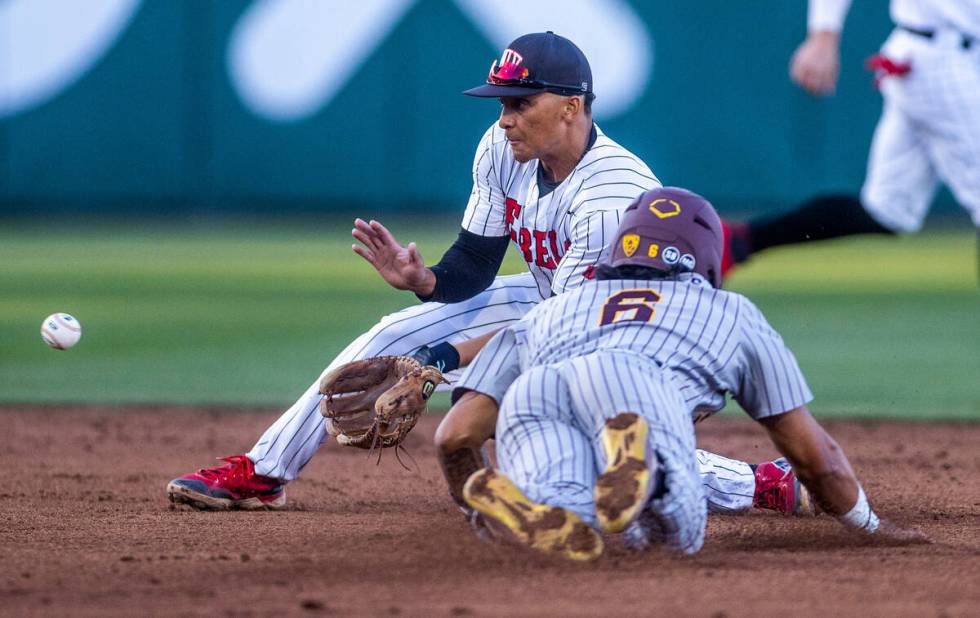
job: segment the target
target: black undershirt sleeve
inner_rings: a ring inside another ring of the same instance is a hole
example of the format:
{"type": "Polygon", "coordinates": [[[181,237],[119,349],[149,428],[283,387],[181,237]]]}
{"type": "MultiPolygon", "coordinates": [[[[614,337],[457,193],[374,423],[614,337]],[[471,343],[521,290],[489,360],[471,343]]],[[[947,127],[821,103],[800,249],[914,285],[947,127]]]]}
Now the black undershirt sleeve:
{"type": "Polygon", "coordinates": [[[430,267],[436,277],[436,283],[432,295],[428,297],[418,296],[420,300],[447,303],[459,302],[469,299],[483,291],[492,283],[504,258],[509,241],[509,236],[489,237],[483,236],[461,229],[456,241],[446,252],[438,264],[430,267]]]}

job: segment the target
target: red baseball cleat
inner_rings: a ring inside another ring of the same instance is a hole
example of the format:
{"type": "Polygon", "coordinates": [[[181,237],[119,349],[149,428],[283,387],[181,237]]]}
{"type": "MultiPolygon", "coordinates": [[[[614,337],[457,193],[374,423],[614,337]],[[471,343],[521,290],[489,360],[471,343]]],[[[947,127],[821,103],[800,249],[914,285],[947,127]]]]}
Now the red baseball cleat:
{"type": "Polygon", "coordinates": [[[748,238],[748,223],[733,223],[722,219],[723,241],[723,247],[721,269],[723,279],[738,264],[745,261],[748,256],[749,247],[748,238]]]}
{"type": "Polygon", "coordinates": [[[756,490],[753,499],[753,507],[763,509],[774,510],[787,515],[814,515],[814,510],[810,494],[800,482],[794,473],[788,461],[784,457],[773,461],[760,464],[755,467],[756,490]]]}
{"type": "Polygon", "coordinates": [[[284,489],[286,485],[281,480],[255,474],[253,463],[244,454],[219,459],[229,464],[209,469],[201,469],[194,473],[180,477],[169,482],[167,486],[167,491],[170,501],[176,504],[187,504],[196,509],[203,510],[221,510],[236,509],[255,510],[284,508],[286,501],[284,489]]]}

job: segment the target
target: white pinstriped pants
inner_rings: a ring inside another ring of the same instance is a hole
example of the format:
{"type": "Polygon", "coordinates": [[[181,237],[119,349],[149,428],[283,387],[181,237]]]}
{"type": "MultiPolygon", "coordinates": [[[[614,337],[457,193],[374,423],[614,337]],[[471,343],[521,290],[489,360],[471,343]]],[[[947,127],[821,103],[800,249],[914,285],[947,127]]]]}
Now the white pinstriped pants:
{"type": "Polygon", "coordinates": [[[980,227],[980,45],[977,41],[968,49],[963,49],[961,33],[948,29],[939,29],[931,40],[897,29],[892,34],[881,49],[891,59],[911,62],[911,73],[901,77],[887,77],[882,81],[883,111],[875,131],[869,155],[866,180],[862,189],[862,202],[870,214],[884,226],[897,232],[914,232],[921,228],[931,202],[940,181],[949,187],[959,204],[970,213],[974,226],[980,227]]]}
{"type": "Polygon", "coordinates": [[[707,507],[699,473],[693,425],[685,403],[665,372],[647,357],[628,352],[600,351],[551,365],[535,367],[520,376],[504,397],[497,425],[497,456],[499,468],[533,501],[571,510],[594,526],[596,521],[593,493],[596,478],[607,464],[599,436],[605,420],[622,412],[634,412],[642,415],[650,425],[649,448],[658,455],[666,475],[667,494],[647,504],[662,524],[656,541],[683,553],[696,553],[703,544],[707,507]]]}

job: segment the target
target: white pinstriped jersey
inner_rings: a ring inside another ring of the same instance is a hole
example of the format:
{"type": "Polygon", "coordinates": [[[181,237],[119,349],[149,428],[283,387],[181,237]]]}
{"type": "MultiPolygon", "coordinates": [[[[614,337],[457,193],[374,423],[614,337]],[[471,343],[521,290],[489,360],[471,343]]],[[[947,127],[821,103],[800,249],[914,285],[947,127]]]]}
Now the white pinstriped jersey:
{"type": "MultiPolygon", "coordinates": [[[[725,395],[730,392],[748,414],[757,419],[787,412],[813,399],[795,358],[758,309],[745,296],[715,289],[696,275],[681,275],[677,280],[599,280],[537,305],[519,322],[498,333],[479,354],[455,386],[487,394],[499,402],[517,376],[530,367],[552,364],[600,350],[623,350],[643,355],[669,371],[695,422],[725,407],[725,395]]],[[[630,389],[612,376],[603,376],[610,381],[603,388],[630,389]]]]}
{"type": "Polygon", "coordinates": [[[477,148],[473,168],[474,186],[461,224],[465,230],[483,236],[510,236],[534,277],[543,298],[577,287],[591,276],[593,267],[603,259],[619,225],[620,215],[636,196],[645,191],[662,185],[653,172],[636,156],[606,136],[596,127],[596,140],[566,179],[545,195],[540,195],[537,179],[539,163],[537,159],[522,164],[515,160],[504,131],[495,123],[486,132],[477,148]]]}
{"type": "MultiPolygon", "coordinates": [[[[980,39],[980,0],[890,0],[890,15],[893,22],[906,26],[923,29],[951,28],[980,39]]],[[[841,31],[852,0],[810,0],[808,7],[808,27],[810,31],[824,30],[841,31]]]]}
{"type": "Polygon", "coordinates": [[[896,23],[909,26],[923,28],[953,28],[965,34],[980,38],[980,1],[976,0],[890,0],[890,13],[892,20],[896,23]]]}

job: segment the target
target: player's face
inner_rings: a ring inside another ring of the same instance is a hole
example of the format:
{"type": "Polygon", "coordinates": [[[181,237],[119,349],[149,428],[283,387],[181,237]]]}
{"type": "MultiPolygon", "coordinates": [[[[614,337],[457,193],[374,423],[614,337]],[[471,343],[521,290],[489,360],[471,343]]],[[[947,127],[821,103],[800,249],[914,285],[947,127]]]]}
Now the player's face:
{"type": "Polygon", "coordinates": [[[505,132],[516,160],[522,163],[554,153],[555,149],[560,147],[565,126],[562,120],[562,114],[565,104],[565,97],[546,92],[545,93],[524,97],[501,97],[500,101],[502,106],[499,125],[505,132]]]}

